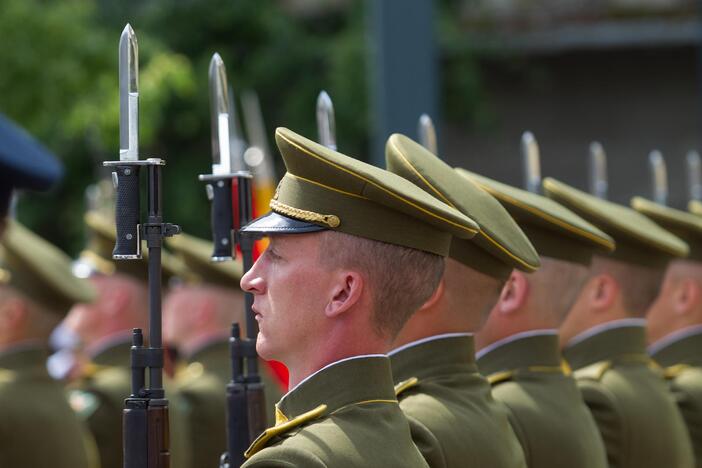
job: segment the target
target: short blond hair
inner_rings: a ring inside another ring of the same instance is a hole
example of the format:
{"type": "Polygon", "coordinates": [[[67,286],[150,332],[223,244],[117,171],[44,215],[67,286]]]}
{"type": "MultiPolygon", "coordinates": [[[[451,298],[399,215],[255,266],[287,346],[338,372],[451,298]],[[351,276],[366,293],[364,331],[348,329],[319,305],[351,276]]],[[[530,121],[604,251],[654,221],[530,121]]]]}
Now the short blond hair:
{"type": "Polygon", "coordinates": [[[333,231],[321,232],[320,255],[320,262],[327,267],[354,269],[363,275],[371,286],[370,291],[373,305],[372,322],[375,331],[380,335],[394,339],[411,316],[434,292],[438,286],[444,272],[444,260],[441,256],[414,249],[333,231]]]}

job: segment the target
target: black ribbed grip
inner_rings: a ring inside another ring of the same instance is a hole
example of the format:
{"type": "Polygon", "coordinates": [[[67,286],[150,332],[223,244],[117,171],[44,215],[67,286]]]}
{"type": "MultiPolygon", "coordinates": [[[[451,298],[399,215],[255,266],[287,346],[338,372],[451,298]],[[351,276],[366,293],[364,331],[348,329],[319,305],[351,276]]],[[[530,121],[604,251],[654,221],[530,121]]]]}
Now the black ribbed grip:
{"type": "Polygon", "coordinates": [[[116,166],[115,170],[117,182],[116,193],[116,210],[115,214],[116,226],[116,243],[113,252],[114,257],[122,256],[133,257],[140,255],[138,230],[140,206],[139,166],[133,165],[125,165],[123,166],[116,166]]]}
{"type": "Polygon", "coordinates": [[[245,384],[230,381],[227,386],[226,390],[227,410],[226,416],[227,424],[227,439],[228,459],[230,467],[238,467],[242,465],[245,459],[244,454],[251,442],[249,434],[247,395],[245,384]]]}
{"type": "Polygon", "coordinates": [[[125,402],[125,408],[123,412],[123,468],[149,468],[148,451],[148,402],[146,399],[134,398],[136,399],[128,398],[125,402]]]}
{"type": "Polygon", "coordinates": [[[220,259],[232,257],[233,250],[232,239],[233,218],[232,205],[232,188],[231,179],[227,178],[210,181],[212,189],[211,222],[214,249],[211,257],[220,259]]]}

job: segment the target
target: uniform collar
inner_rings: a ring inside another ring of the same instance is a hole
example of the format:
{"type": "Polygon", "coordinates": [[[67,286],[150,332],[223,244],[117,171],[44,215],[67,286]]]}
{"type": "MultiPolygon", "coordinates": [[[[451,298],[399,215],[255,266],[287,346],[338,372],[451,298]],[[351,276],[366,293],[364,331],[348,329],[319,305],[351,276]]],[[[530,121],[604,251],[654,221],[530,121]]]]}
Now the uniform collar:
{"type": "Polygon", "coordinates": [[[503,371],[540,366],[557,367],[561,365],[561,357],[559,351],[559,338],[556,330],[533,330],[516,334],[499,341],[479,352],[478,359],[478,367],[483,375],[488,375],[503,371]]]}
{"type": "Polygon", "coordinates": [[[399,347],[389,353],[394,381],[400,382],[413,377],[423,379],[450,372],[477,372],[474,354],[474,339],[472,335],[464,333],[452,333],[428,337],[399,347]]]}
{"type": "Polygon", "coordinates": [[[207,361],[217,356],[224,354],[228,356],[229,342],[228,338],[225,338],[221,336],[217,336],[216,338],[211,338],[206,341],[204,341],[188,355],[187,362],[202,362],[207,361]]]}
{"type": "Polygon", "coordinates": [[[698,366],[702,366],[702,326],[698,325],[685,328],[672,333],[663,338],[650,346],[648,350],[651,355],[657,362],[666,367],[678,364],[685,364],[698,366]]]}
{"type": "Polygon", "coordinates": [[[565,358],[571,367],[575,370],[603,360],[610,360],[625,356],[636,355],[646,356],[646,346],[645,321],[637,319],[628,319],[610,322],[587,331],[571,340],[563,352],[565,358]]]}
{"type": "Polygon", "coordinates": [[[323,403],[327,407],[325,413],[331,413],[345,406],[370,401],[383,401],[396,402],[389,360],[385,355],[363,355],[341,360],[326,366],[308,377],[285,395],[276,406],[277,412],[281,412],[286,419],[292,419],[314,409],[323,403]]]}

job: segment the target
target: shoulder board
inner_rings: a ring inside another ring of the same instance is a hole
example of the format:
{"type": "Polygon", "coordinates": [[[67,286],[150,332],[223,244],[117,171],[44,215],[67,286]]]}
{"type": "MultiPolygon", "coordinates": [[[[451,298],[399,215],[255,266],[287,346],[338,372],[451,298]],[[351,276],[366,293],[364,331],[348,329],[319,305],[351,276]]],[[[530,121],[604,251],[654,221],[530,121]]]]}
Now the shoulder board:
{"type": "Polygon", "coordinates": [[[12,382],[12,381],[16,380],[17,376],[16,372],[12,370],[6,369],[0,369],[0,384],[12,382]]]}
{"type": "Polygon", "coordinates": [[[288,432],[308,422],[319,418],[327,411],[327,405],[323,404],[312,410],[302,414],[284,423],[267,429],[256,438],[244,454],[246,460],[267,446],[267,443],[273,438],[288,432]]]}
{"type": "Polygon", "coordinates": [[[95,411],[98,408],[99,404],[98,398],[92,393],[75,389],[68,392],[68,400],[71,407],[76,414],[82,419],[87,420],[95,411]]]}
{"type": "Polygon", "coordinates": [[[676,378],[682,374],[686,371],[692,368],[689,364],[677,364],[663,369],[663,374],[666,379],[671,380],[676,378]]]}
{"type": "Polygon", "coordinates": [[[503,371],[492,374],[487,377],[488,382],[493,386],[503,382],[509,381],[514,377],[515,373],[514,371],[503,371]]]}
{"type": "Polygon", "coordinates": [[[412,377],[399,383],[394,386],[395,395],[398,396],[402,393],[418,385],[419,381],[417,377],[412,377]]]}
{"type": "Polygon", "coordinates": [[[600,361],[575,371],[573,373],[574,378],[578,380],[584,379],[597,381],[601,380],[604,375],[612,366],[612,361],[600,361]]]}

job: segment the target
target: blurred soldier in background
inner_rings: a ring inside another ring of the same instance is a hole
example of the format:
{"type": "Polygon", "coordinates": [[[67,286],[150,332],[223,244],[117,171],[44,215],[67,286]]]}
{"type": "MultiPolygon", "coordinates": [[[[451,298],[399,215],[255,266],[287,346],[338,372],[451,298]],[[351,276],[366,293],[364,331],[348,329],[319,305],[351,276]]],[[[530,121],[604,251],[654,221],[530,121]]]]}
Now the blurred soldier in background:
{"type": "Polygon", "coordinates": [[[702,467],[702,217],[671,208],[637,197],[632,202],[633,207],[687,242],[690,249],[688,258],[672,260],[666,270],[659,295],[647,312],[648,351],[654,360],[664,368],[666,379],[687,425],[695,454],[697,468],[702,467]]]}
{"type": "Polygon", "coordinates": [[[69,406],[61,384],[51,379],[47,372],[48,340],[51,331],[68,311],[74,303],[92,301],[96,294],[89,283],[71,276],[70,260],[66,255],[16,222],[10,222],[3,237],[0,264],[0,415],[0,467],[37,467],[82,468],[97,466],[98,458],[94,441],[69,406]]]}
{"type": "Polygon", "coordinates": [[[387,169],[404,177],[440,200],[448,202],[480,224],[481,232],[471,240],[453,239],[441,282],[433,296],[407,322],[393,343],[395,347],[389,354],[400,407],[409,421],[413,440],[431,467],[464,467],[469,459],[471,466],[510,467],[526,467],[523,453],[504,408],[491,397],[489,383],[478,371],[475,359],[473,333],[482,328],[486,315],[498,297],[500,289],[514,267],[532,271],[539,266],[538,255],[526,237],[500,204],[488,194],[464,178],[421,145],[402,135],[396,134],[390,137],[386,146],[387,169]]]}
{"type": "Polygon", "coordinates": [[[646,346],[645,314],[657,296],[664,270],[669,261],[686,256],[689,248],[683,241],[630,208],[603,200],[547,177],[543,183],[544,192],[611,235],[617,244],[614,253],[594,257],[584,286],[560,330],[564,356],[572,367],[585,401],[590,408],[604,441],[610,466],[638,468],[669,466],[682,468],[694,466],[693,454],[685,423],[663,380],[661,371],[648,356],[646,346]]]}
{"type": "Polygon", "coordinates": [[[613,240],[594,226],[560,205],[538,194],[512,187],[465,171],[460,172],[495,196],[511,214],[535,246],[541,257],[541,268],[530,275],[514,269],[491,312],[485,326],[477,335],[478,365],[493,385],[493,395],[509,407],[513,426],[523,446],[528,467],[562,467],[603,468],[607,466],[605,450],[594,421],[583,403],[575,381],[562,366],[557,331],[579,293],[588,271],[587,266],[596,250],[609,251],[614,247],[613,240]]]}
{"type": "MultiPolygon", "coordinates": [[[[85,355],[90,358],[90,364],[84,367],[81,379],[72,385],[70,396],[71,406],[87,423],[97,442],[102,468],[122,468],[122,414],[125,399],[130,393],[130,353],[132,328],[147,329],[148,303],[146,254],[142,260],[113,262],[111,256],[115,238],[115,228],[111,219],[96,211],[89,211],[85,218],[90,235],[89,247],[82,252],[72,271],[78,275],[89,278],[97,293],[97,298],[92,304],[79,304],[72,308],[65,321],[65,326],[80,337],[85,355]]],[[[188,467],[189,453],[185,436],[185,428],[178,397],[166,383],[167,394],[170,402],[171,442],[172,467],[188,467]]],[[[177,261],[163,251],[164,284],[181,269],[177,261]]]]}
{"type": "Polygon", "coordinates": [[[38,190],[46,190],[60,179],[63,173],[63,168],[59,161],[22,129],[1,114],[0,115],[0,234],[4,230],[6,217],[9,211],[14,191],[23,189],[38,190]]]}
{"type": "MultiPolygon", "coordinates": [[[[239,287],[242,271],[241,262],[212,263],[211,259],[212,243],[181,233],[166,242],[187,267],[189,280],[171,289],[164,302],[163,317],[163,336],[166,343],[177,348],[179,357],[184,360],[176,374],[179,395],[182,399],[187,420],[188,434],[194,467],[216,466],[220,457],[226,450],[226,398],[225,389],[232,376],[232,367],[229,348],[229,339],[232,322],[239,322],[245,328],[243,293],[239,287]]],[[[262,360],[259,367],[264,385],[270,425],[274,424],[274,405],[281,398],[283,389],[262,360]]]]}

